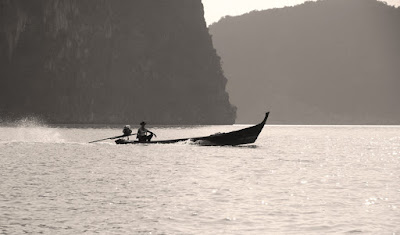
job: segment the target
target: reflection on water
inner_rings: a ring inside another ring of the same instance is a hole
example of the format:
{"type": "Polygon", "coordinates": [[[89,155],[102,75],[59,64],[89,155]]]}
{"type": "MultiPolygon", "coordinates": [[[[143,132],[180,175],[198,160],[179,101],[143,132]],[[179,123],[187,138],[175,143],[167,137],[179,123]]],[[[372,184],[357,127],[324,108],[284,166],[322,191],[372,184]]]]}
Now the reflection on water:
{"type": "MultiPolygon", "coordinates": [[[[48,127],[41,124],[9,127],[0,127],[0,233],[9,234],[35,233],[56,234],[79,234],[83,233],[118,234],[300,234],[355,233],[389,234],[399,233],[400,203],[400,127],[316,126],[266,126],[255,144],[236,147],[205,147],[184,143],[164,145],[115,145],[111,140],[88,145],[88,141],[119,135],[121,128],[86,128],[48,127]]],[[[160,139],[185,138],[235,130],[244,128],[236,126],[200,126],[183,128],[173,127],[151,127],[160,139]]]]}

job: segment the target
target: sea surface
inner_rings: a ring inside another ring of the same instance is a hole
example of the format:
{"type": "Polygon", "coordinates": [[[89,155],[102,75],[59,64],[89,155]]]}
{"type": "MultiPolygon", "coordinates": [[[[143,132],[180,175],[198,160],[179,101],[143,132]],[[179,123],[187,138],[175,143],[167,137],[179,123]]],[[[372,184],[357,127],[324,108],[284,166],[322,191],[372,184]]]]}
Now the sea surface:
{"type": "MultiPolygon", "coordinates": [[[[122,127],[98,127],[68,126],[56,127],[30,121],[21,121],[14,124],[0,127],[0,234],[242,234],[400,234],[400,126],[282,126],[266,125],[255,144],[237,147],[204,147],[188,142],[164,145],[117,145],[111,140],[90,144],[89,141],[115,136],[122,134],[122,127]]],[[[153,127],[147,126],[161,139],[201,136],[241,129],[247,125],[219,126],[153,127]]]]}

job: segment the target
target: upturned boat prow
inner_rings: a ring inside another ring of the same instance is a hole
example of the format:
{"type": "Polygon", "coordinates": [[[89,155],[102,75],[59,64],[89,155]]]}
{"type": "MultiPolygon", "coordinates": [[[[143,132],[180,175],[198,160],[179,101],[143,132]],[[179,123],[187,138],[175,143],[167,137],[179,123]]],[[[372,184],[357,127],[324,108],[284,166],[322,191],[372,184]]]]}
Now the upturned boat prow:
{"type": "Polygon", "coordinates": [[[167,140],[153,141],[137,141],[121,139],[115,140],[116,144],[168,144],[180,142],[185,141],[190,141],[203,146],[233,146],[254,143],[257,139],[263,128],[269,116],[269,112],[267,112],[262,122],[256,125],[246,128],[226,133],[219,133],[208,136],[202,137],[188,138],[167,140]]]}

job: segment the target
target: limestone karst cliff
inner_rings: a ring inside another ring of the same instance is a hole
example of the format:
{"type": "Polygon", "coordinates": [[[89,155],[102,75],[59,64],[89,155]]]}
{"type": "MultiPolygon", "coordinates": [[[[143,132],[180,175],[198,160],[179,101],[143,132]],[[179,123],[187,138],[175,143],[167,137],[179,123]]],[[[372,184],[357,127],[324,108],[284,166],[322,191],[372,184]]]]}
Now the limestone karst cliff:
{"type": "Polygon", "coordinates": [[[248,123],[254,120],[256,111],[267,108],[271,111],[270,123],[292,124],[400,124],[400,9],[375,0],[323,0],[314,2],[307,2],[298,6],[252,12],[241,16],[224,18],[210,27],[210,31],[213,36],[214,45],[222,59],[224,72],[229,81],[227,87],[232,103],[238,107],[237,123],[248,123]]]}
{"type": "Polygon", "coordinates": [[[166,1],[120,0],[0,0],[0,116],[14,118],[25,116],[38,116],[53,123],[137,123],[142,120],[157,124],[230,124],[235,122],[236,110],[230,103],[228,95],[225,90],[226,80],[205,23],[201,0],[176,0],[166,1]]]}

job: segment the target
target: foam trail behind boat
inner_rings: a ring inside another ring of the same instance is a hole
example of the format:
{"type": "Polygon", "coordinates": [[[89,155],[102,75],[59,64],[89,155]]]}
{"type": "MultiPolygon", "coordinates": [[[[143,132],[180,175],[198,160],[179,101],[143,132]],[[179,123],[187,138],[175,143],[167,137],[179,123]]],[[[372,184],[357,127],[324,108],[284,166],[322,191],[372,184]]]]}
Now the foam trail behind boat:
{"type": "Polygon", "coordinates": [[[21,119],[14,122],[10,122],[6,123],[4,128],[7,130],[2,132],[4,133],[0,133],[0,142],[24,142],[61,143],[65,142],[57,128],[50,127],[45,124],[39,119],[31,117],[27,117],[21,119]]]}

